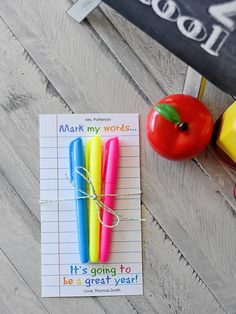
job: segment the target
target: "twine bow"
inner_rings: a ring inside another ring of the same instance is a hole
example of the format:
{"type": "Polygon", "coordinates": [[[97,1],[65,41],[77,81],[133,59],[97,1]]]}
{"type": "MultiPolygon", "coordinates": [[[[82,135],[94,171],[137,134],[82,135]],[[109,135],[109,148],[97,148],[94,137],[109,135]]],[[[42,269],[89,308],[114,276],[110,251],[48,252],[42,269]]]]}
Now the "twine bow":
{"type": "MultiPolygon", "coordinates": [[[[78,197],[72,198],[68,198],[53,200],[44,200],[40,201],[40,204],[43,204],[53,202],[57,202],[74,200],[85,199],[93,199],[96,205],[97,213],[99,222],[104,226],[108,228],[114,228],[119,225],[122,217],[123,220],[130,221],[146,221],[146,219],[138,218],[131,218],[118,214],[114,210],[107,206],[104,202],[100,200],[100,197],[109,196],[113,197],[122,196],[128,196],[139,195],[143,192],[139,191],[135,193],[115,194],[96,194],[95,188],[91,179],[91,175],[87,169],[81,166],[79,166],[75,168],[75,172],[78,174],[85,180],[92,191],[91,195],[85,191],[78,189],[78,193],[79,192],[84,195],[78,197]],[[116,223],[112,225],[108,225],[103,222],[101,218],[100,208],[101,208],[116,217],[116,223]],[[80,169],[84,171],[85,173],[84,175],[80,170],[80,169]]],[[[75,187],[77,188],[69,179],[67,175],[65,174],[66,179],[75,187]]]]}

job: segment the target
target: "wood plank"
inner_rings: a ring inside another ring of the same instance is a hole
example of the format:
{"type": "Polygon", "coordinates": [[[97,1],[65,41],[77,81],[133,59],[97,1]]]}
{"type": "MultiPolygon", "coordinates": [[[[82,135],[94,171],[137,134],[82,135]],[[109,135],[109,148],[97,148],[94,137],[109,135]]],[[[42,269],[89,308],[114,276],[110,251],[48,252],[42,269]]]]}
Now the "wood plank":
{"type": "MultiPolygon", "coordinates": [[[[236,180],[236,172],[225,165],[218,157],[215,152],[213,142],[211,144],[205,151],[205,152],[196,157],[195,160],[210,179],[216,186],[220,193],[222,193],[232,207],[232,211],[236,212],[236,200],[233,192],[236,180]]],[[[206,104],[208,108],[213,114],[213,118],[214,122],[215,122],[233,101],[233,97],[224,93],[207,81],[203,95],[202,101],[206,104]]],[[[198,97],[201,85],[202,76],[194,70],[188,67],[188,69],[185,81],[183,93],[192,95],[194,97],[198,97]]]]}
{"type": "MultiPolygon", "coordinates": [[[[182,91],[187,68],[186,64],[172,54],[166,49],[154,40],[113,10],[105,4],[101,4],[100,7],[102,11],[108,18],[115,27],[124,40],[126,41],[133,51],[138,57],[145,67],[153,76],[158,86],[162,86],[166,94],[173,94],[182,91]]],[[[89,21],[93,13],[88,17],[89,21]]],[[[136,78],[138,82],[140,74],[136,78]]],[[[157,97],[154,101],[158,101],[157,97]]],[[[148,91],[148,88],[144,89],[148,91]]]]}
{"type": "MultiPolygon", "coordinates": [[[[236,200],[233,193],[234,187],[236,183],[236,171],[232,170],[219,160],[214,150],[213,145],[212,145],[205,152],[197,157],[197,159],[201,166],[217,187],[220,193],[222,193],[229,203],[233,212],[236,213],[236,200]]],[[[206,89],[204,94],[203,101],[207,106],[213,114],[214,123],[233,101],[233,97],[224,93],[217,88],[209,82],[207,82],[206,89]]]]}
{"type": "Polygon", "coordinates": [[[184,83],[183,90],[183,94],[190,95],[194,97],[198,98],[200,89],[201,88],[202,78],[203,78],[202,75],[197,72],[192,68],[189,66],[188,66],[184,83]]]}
{"type": "Polygon", "coordinates": [[[149,98],[153,103],[158,99],[162,98],[166,93],[161,83],[149,72],[144,64],[140,60],[139,56],[129,47],[127,45],[124,40],[106,17],[101,10],[94,10],[87,18],[89,22],[101,38],[103,42],[107,45],[114,56],[117,60],[122,66],[132,77],[133,81],[137,86],[139,90],[143,93],[144,97],[148,96],[147,102],[149,102],[149,98]]]}
{"type": "Polygon", "coordinates": [[[143,183],[145,191],[149,186],[149,193],[143,196],[143,202],[150,208],[152,208],[152,213],[177,245],[190,264],[220,301],[228,311],[233,313],[235,306],[234,288],[235,284],[234,271],[235,273],[235,265],[231,256],[235,256],[235,247],[232,240],[235,236],[235,219],[230,207],[222,196],[216,193],[215,188],[204,174],[197,171],[189,163],[183,163],[179,169],[174,169],[169,165],[159,162],[158,168],[159,172],[155,175],[143,169],[142,177],[146,178],[143,183]],[[175,170],[180,177],[173,179],[175,170]],[[176,205],[177,193],[178,195],[178,209],[176,205]],[[158,185],[158,194],[155,190],[158,185]],[[162,186],[158,183],[162,181],[162,186]],[[164,201],[168,198],[168,202],[164,201]],[[152,182],[151,187],[149,182],[152,182]]]}
{"type": "Polygon", "coordinates": [[[49,313],[28,286],[27,284],[19,274],[11,263],[7,256],[4,253],[2,249],[0,249],[0,266],[2,270],[0,276],[0,292],[1,290],[0,299],[1,313],[11,314],[32,313],[42,314],[43,313],[49,313]]]}
{"type": "MultiPolygon", "coordinates": [[[[57,1],[57,5],[43,1],[32,4],[15,1],[16,11],[7,4],[1,4],[1,13],[7,22],[43,69],[55,82],[55,86],[59,87],[61,93],[67,90],[63,96],[70,106],[82,111],[100,111],[127,112],[138,111],[141,115],[141,129],[144,129],[147,112],[146,100],[128,75],[114,59],[105,46],[101,46],[101,42],[85,24],[81,25],[65,19],[64,15],[65,3],[57,1]],[[49,29],[45,26],[55,22],[56,27],[49,27],[52,32],[43,33],[41,24],[45,23],[44,31],[49,29]],[[33,17],[37,21],[33,25],[34,33],[29,36],[28,29],[33,17]],[[80,47],[80,58],[72,57],[76,47],[80,47]],[[45,7],[51,12],[50,21],[44,15],[45,7]],[[55,39],[58,32],[62,34],[60,43],[55,39]],[[64,83],[60,84],[59,77],[65,77],[64,83]],[[76,90],[71,89],[75,81],[77,85],[76,90]],[[23,19],[27,8],[27,19],[23,19]],[[82,94],[85,101],[80,103],[82,94]],[[72,94],[68,98],[68,89],[72,94]],[[88,98],[90,106],[86,107],[88,98]],[[67,47],[63,51],[60,47],[67,47]],[[94,69],[98,70],[94,76],[94,69]],[[38,49],[34,48],[36,42],[38,49]],[[58,19],[63,22],[58,24],[58,19]],[[103,47],[99,51],[98,46],[103,47]],[[103,79],[98,80],[97,76],[103,79]],[[35,8],[36,3],[39,7],[35,8]],[[92,55],[88,54],[89,50],[92,55]]],[[[231,219],[231,214],[224,202],[224,198],[220,201],[207,177],[200,173],[196,165],[189,163],[171,163],[156,156],[147,144],[142,131],[141,135],[142,147],[142,177],[145,204],[152,211],[154,218],[161,222],[165,230],[175,242],[178,248],[184,251],[184,255],[191,263],[213,292],[229,311],[234,307],[234,284],[227,274],[232,272],[234,266],[233,261],[229,256],[235,257],[235,251],[232,238],[228,238],[228,231],[235,232],[235,219],[231,219]],[[223,233],[222,226],[218,224],[222,219],[228,221],[227,234],[223,233]],[[207,200],[213,194],[213,201],[204,205],[199,201],[198,192],[203,200],[207,200]],[[212,212],[212,205],[219,212],[216,218],[212,212]],[[219,231],[223,238],[212,237],[211,236],[219,231]],[[188,196],[187,201],[183,195],[183,191],[188,196]],[[220,251],[218,247],[219,243],[223,243],[220,251]],[[217,249],[212,253],[211,246],[217,249]],[[196,190],[196,182],[200,184],[196,190]],[[209,214],[210,223],[206,218],[209,214]]],[[[15,112],[8,113],[15,117],[11,125],[13,129],[17,124],[27,123],[22,108],[15,112]]],[[[39,108],[43,111],[53,110],[44,104],[39,108]]],[[[23,149],[18,143],[17,150],[19,155],[23,154],[23,149]]],[[[32,115],[35,109],[33,105],[27,109],[32,115]]],[[[25,153],[24,158],[25,163],[29,164],[29,159],[25,153]]],[[[18,141],[24,136],[19,130],[18,141]]],[[[29,149],[37,150],[37,144],[29,149]]],[[[11,141],[11,136],[6,140],[11,141]]]]}
{"type": "Polygon", "coordinates": [[[100,0],[77,0],[75,4],[67,11],[68,14],[77,21],[80,22],[84,20],[90,12],[96,8],[101,2],[100,0]]]}

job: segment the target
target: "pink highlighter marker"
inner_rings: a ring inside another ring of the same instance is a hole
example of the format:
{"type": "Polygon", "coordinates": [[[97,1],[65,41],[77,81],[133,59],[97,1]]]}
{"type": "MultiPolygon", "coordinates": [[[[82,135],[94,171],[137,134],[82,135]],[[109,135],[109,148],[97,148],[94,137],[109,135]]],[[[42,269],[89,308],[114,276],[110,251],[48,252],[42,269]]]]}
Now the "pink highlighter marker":
{"type": "MultiPolygon", "coordinates": [[[[110,194],[115,194],[116,188],[118,170],[119,158],[119,140],[117,136],[106,141],[104,148],[103,160],[102,171],[102,177],[104,181],[104,188],[103,195],[110,194]]],[[[101,224],[100,245],[100,262],[107,262],[109,258],[110,250],[111,237],[112,229],[105,226],[101,224]]],[[[107,225],[113,225],[112,221],[113,215],[102,208],[102,222],[107,225]]],[[[114,196],[104,196],[103,203],[110,208],[114,210],[114,200],[115,202],[114,196]]]]}

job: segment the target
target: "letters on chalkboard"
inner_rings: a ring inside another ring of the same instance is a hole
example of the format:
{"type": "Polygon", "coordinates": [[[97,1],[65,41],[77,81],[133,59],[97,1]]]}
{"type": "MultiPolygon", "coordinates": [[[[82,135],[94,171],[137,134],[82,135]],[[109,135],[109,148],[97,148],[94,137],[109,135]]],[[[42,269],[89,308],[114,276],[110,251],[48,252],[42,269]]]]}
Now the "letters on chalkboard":
{"type": "Polygon", "coordinates": [[[206,38],[206,41],[200,45],[208,53],[214,56],[218,56],[221,48],[224,43],[229,35],[229,33],[235,29],[235,23],[231,16],[236,15],[236,0],[233,1],[215,5],[211,5],[208,9],[209,14],[226,27],[222,29],[222,26],[217,24],[212,24],[212,32],[208,35],[206,28],[202,22],[194,17],[182,15],[180,9],[175,1],[171,0],[136,0],[146,5],[151,5],[154,11],[158,16],[171,22],[176,22],[178,28],[181,33],[185,36],[196,41],[203,42],[206,38]]]}
{"type": "Polygon", "coordinates": [[[102,0],[112,7],[163,45],[168,49],[211,81],[225,91],[232,94],[236,95],[236,0],[231,1],[221,0],[102,0]]]}

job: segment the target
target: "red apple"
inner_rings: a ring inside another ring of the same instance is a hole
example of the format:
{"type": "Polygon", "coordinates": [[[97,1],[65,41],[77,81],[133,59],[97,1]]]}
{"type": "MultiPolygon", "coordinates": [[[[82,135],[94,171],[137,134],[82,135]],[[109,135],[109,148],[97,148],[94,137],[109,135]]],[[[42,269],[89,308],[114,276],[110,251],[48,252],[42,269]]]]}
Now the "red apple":
{"type": "Polygon", "coordinates": [[[202,151],[208,144],[211,138],[213,130],[213,123],[211,114],[201,101],[191,96],[180,94],[168,96],[160,100],[157,104],[153,106],[148,115],[146,127],[146,132],[148,140],[154,150],[163,157],[173,160],[185,160],[190,159],[202,151]]]}

